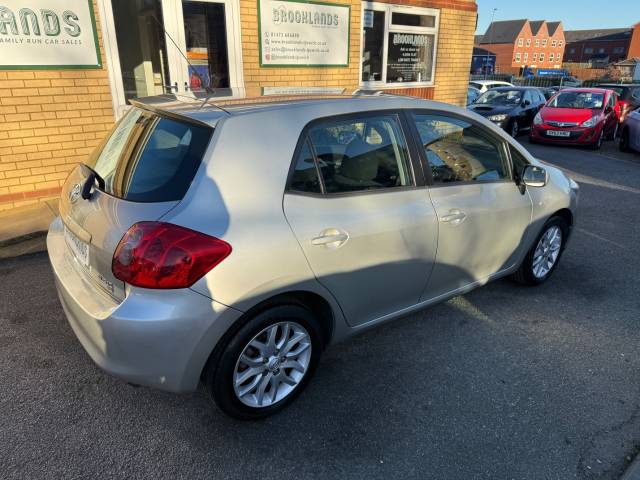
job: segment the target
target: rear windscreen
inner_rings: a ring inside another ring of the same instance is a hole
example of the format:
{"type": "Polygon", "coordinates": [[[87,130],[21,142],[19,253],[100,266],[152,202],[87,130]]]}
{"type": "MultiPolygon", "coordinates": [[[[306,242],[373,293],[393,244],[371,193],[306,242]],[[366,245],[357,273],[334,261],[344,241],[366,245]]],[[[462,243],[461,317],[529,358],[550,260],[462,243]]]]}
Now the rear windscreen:
{"type": "Polygon", "coordinates": [[[105,193],[127,200],[141,202],[157,202],[182,200],[200,164],[213,131],[211,128],[167,118],[133,107],[116,125],[104,141],[92,154],[86,163],[105,180],[105,193]]]}

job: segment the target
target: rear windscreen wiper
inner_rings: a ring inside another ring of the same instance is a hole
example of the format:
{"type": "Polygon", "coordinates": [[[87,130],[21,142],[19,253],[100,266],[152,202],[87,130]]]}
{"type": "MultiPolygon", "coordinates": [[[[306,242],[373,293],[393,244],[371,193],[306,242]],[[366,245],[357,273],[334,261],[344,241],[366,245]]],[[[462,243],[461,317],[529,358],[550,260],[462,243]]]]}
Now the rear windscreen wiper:
{"type": "Polygon", "coordinates": [[[83,186],[81,195],[83,199],[87,200],[91,198],[91,190],[97,181],[99,189],[104,190],[105,188],[105,182],[103,178],[94,170],[90,167],[85,164],[80,164],[83,171],[87,176],[86,180],[83,186]]]}

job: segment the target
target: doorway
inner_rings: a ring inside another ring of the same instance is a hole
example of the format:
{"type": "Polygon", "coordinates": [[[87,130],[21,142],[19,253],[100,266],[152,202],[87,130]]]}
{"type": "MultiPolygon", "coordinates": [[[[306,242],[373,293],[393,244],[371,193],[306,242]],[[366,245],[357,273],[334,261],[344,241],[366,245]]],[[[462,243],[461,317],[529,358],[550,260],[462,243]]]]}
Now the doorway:
{"type": "Polygon", "coordinates": [[[207,95],[207,90],[234,87],[243,87],[238,0],[99,0],[100,13],[103,20],[103,34],[115,114],[118,119],[127,108],[131,99],[168,93],[198,97],[207,95]]]}

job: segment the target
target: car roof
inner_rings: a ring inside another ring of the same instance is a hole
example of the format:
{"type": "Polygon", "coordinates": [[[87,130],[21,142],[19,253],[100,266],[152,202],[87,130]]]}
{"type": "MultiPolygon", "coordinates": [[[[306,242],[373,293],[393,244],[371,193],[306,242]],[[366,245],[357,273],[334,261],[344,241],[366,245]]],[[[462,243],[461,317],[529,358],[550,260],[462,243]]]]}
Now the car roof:
{"type": "Polygon", "coordinates": [[[493,80],[471,80],[470,83],[476,83],[481,85],[492,84],[497,84],[510,85],[510,83],[505,81],[493,80]]]}
{"type": "Polygon", "coordinates": [[[490,90],[505,91],[509,91],[518,90],[522,91],[529,90],[539,90],[539,88],[537,87],[523,86],[503,86],[499,87],[496,87],[490,90]]]}
{"type": "Polygon", "coordinates": [[[391,109],[421,108],[453,111],[458,108],[448,104],[407,96],[380,94],[335,95],[282,95],[238,96],[234,98],[197,98],[172,94],[146,97],[130,101],[134,106],[152,111],[157,111],[169,116],[185,118],[191,121],[209,126],[215,126],[222,118],[249,114],[258,112],[305,108],[316,108],[321,105],[325,107],[329,105],[335,105],[337,111],[365,111],[391,109]]]}

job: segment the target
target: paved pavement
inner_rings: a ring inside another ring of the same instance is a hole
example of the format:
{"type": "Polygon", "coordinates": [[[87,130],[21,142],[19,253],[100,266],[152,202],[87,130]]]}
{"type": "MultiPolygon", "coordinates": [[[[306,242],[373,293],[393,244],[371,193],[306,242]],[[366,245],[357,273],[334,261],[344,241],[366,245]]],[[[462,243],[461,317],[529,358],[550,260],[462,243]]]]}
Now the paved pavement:
{"type": "Polygon", "coordinates": [[[305,393],[287,411],[260,423],[237,423],[210,406],[204,392],[180,396],[129,386],[101,372],[82,350],[65,321],[55,293],[46,255],[37,254],[0,262],[0,477],[8,479],[72,478],[269,478],[528,479],[618,479],[640,446],[640,284],[638,248],[640,224],[640,156],[620,156],[610,145],[602,152],[538,146],[530,148],[539,157],[572,171],[582,187],[579,223],[572,242],[552,280],[540,288],[526,288],[502,280],[327,350],[317,375],[305,393]]]}

